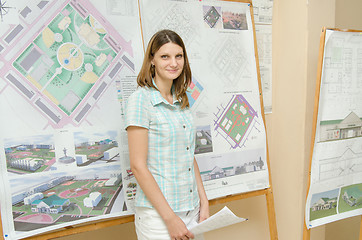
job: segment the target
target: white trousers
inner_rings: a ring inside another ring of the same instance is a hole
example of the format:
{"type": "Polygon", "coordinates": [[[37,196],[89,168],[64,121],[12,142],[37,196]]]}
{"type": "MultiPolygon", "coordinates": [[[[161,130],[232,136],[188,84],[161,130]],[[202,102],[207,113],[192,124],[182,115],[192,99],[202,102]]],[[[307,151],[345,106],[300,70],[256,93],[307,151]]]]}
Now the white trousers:
{"type": "MultiPolygon", "coordinates": [[[[135,226],[138,240],[171,240],[167,227],[157,211],[153,208],[140,207],[136,207],[135,212],[135,226]]],[[[191,211],[181,212],[175,214],[180,217],[183,221],[187,227],[189,227],[195,224],[199,221],[199,207],[198,207],[191,211]]],[[[203,240],[203,234],[195,236],[194,240],[203,240]]]]}

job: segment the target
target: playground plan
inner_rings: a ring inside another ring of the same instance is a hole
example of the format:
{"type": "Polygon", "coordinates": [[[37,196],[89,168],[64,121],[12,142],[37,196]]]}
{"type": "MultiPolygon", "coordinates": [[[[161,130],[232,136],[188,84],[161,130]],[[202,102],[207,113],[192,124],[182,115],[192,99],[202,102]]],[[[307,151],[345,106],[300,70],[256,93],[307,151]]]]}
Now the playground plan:
{"type": "Polygon", "coordinates": [[[2,67],[0,73],[6,84],[3,88],[2,96],[14,93],[6,90],[7,85],[37,112],[42,121],[37,121],[36,125],[42,128],[61,128],[68,125],[77,126],[81,125],[96,106],[103,93],[110,87],[113,80],[119,76],[121,71],[135,71],[135,64],[132,58],[133,52],[131,42],[125,40],[111,24],[91,5],[86,1],[41,1],[36,8],[43,11],[37,19],[30,19],[34,14],[28,5],[21,13],[25,22],[2,32],[3,41],[0,45],[2,67]],[[34,25],[28,25],[34,21],[34,25]],[[44,20],[48,18],[48,22],[44,20]]]}

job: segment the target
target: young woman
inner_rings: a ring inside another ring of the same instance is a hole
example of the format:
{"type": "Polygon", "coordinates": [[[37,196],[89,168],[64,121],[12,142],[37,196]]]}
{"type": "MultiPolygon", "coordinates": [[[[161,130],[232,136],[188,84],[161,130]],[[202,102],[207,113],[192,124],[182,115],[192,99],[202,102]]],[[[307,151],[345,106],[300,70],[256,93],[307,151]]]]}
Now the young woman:
{"type": "Polygon", "coordinates": [[[202,221],[209,217],[209,205],[202,182],[198,166],[194,157],[195,137],[195,129],[186,92],[191,80],[191,72],[184,43],[178,34],[170,30],[161,30],[152,37],[148,45],[142,67],[137,79],[138,89],[129,97],[126,110],[126,127],[128,138],[130,162],[132,171],[137,180],[139,185],[136,196],[136,204],[135,223],[138,239],[176,240],[195,238],[186,226],[196,221],[202,221]]]}

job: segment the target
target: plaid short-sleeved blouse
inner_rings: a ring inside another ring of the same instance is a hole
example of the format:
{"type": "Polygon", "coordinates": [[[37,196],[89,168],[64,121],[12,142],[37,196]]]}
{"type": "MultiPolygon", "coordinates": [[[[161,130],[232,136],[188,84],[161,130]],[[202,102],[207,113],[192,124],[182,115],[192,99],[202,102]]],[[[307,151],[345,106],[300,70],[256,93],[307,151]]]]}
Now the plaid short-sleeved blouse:
{"type": "MultiPolygon", "coordinates": [[[[139,87],[128,99],[125,115],[126,122],[125,129],[129,126],[138,126],[148,129],[148,155],[147,164],[149,169],[173,211],[178,212],[192,210],[199,204],[199,198],[197,189],[193,163],[195,146],[195,132],[192,115],[190,109],[181,109],[180,102],[174,99],[173,104],[168,103],[161,95],[159,91],[155,89],[146,87],[139,87]]],[[[136,197],[136,206],[145,207],[153,207],[140,187],[138,187],[136,197]]]]}

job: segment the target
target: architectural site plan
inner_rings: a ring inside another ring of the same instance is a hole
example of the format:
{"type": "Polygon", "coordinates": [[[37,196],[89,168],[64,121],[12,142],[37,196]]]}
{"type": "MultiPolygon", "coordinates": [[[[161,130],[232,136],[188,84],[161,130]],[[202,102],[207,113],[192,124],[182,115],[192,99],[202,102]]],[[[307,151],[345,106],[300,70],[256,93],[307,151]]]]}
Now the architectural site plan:
{"type": "Polygon", "coordinates": [[[361,94],[362,88],[361,78],[362,70],[360,63],[362,59],[362,38],[361,33],[327,30],[326,34],[320,92],[318,116],[311,171],[311,183],[306,206],[306,219],[307,227],[310,228],[352,216],[361,215],[362,211],[362,98],[361,94]]]}
{"type": "MultiPolygon", "coordinates": [[[[251,21],[250,8],[248,4],[219,1],[163,1],[140,0],[142,29],[144,34],[144,41],[146,45],[155,31],[166,28],[171,29],[179,33],[185,43],[193,77],[188,94],[191,107],[197,127],[195,152],[207,195],[211,199],[229,194],[245,192],[268,187],[268,171],[266,161],[266,138],[260,103],[258,81],[254,48],[253,25],[251,21]]],[[[133,191],[130,187],[130,196],[133,191]]]]}
{"type": "MultiPolygon", "coordinates": [[[[2,16],[0,26],[0,101],[1,121],[0,147],[1,185],[0,191],[1,215],[5,239],[17,239],[67,226],[100,219],[128,214],[124,198],[121,163],[122,151],[120,144],[124,101],[134,88],[128,87],[128,83],[135,80],[143,54],[143,50],[138,10],[133,16],[129,11],[124,15],[118,12],[110,12],[106,2],[79,0],[58,1],[54,0],[38,1],[17,1],[16,5],[11,1],[6,2],[7,9],[2,16]]],[[[132,8],[138,9],[137,0],[132,8]]]]}
{"type": "Polygon", "coordinates": [[[214,1],[125,0],[121,1],[71,0],[6,1],[2,7],[0,23],[0,154],[0,201],[4,238],[8,240],[19,239],[74,225],[115,217],[133,214],[134,199],[137,191],[137,184],[129,163],[127,136],[124,126],[124,108],[128,98],[137,87],[136,78],[142,64],[144,48],[155,31],[166,28],[176,31],[183,38],[192,70],[192,81],[187,92],[196,127],[196,143],[195,154],[209,199],[268,188],[269,182],[266,148],[266,137],[260,95],[253,23],[249,3],[214,1]]]}

